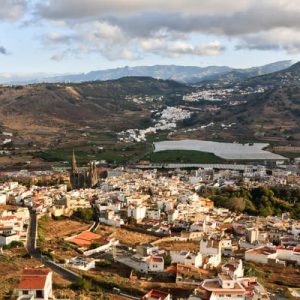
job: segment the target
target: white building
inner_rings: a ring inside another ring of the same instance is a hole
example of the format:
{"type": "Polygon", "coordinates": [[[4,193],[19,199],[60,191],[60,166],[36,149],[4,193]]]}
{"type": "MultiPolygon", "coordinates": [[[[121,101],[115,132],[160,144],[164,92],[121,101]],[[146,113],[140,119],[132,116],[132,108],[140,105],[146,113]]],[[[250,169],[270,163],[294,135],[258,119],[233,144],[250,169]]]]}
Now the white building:
{"type": "Polygon", "coordinates": [[[6,194],[0,194],[0,206],[2,204],[6,204],[7,198],[6,194]]]}
{"type": "Polygon", "coordinates": [[[172,263],[176,263],[181,264],[187,266],[192,266],[198,268],[202,267],[202,255],[198,252],[199,253],[195,253],[188,251],[170,251],[170,254],[172,263]]]}
{"type": "MultiPolygon", "coordinates": [[[[205,299],[214,300],[221,300],[228,299],[235,300],[258,299],[262,300],[264,299],[268,300],[269,297],[264,287],[259,284],[254,277],[244,277],[244,272],[241,260],[233,260],[222,266],[222,272],[218,274],[218,277],[214,279],[205,279],[201,285],[202,291],[205,290],[205,299]]],[[[190,296],[188,300],[198,300],[202,299],[200,291],[201,290],[195,289],[194,293],[190,296]]]]}
{"type": "Polygon", "coordinates": [[[200,251],[199,251],[201,255],[206,257],[205,262],[204,264],[210,267],[217,267],[221,262],[221,243],[218,241],[214,240],[210,239],[212,240],[201,240],[200,243],[200,251]]]}
{"type": "Polygon", "coordinates": [[[87,271],[95,268],[95,261],[94,259],[79,257],[74,257],[68,261],[68,265],[71,267],[76,268],[80,270],[87,271]]]}
{"type": "Polygon", "coordinates": [[[127,217],[130,217],[138,221],[142,221],[146,216],[146,207],[141,205],[139,206],[130,205],[127,209],[127,217]]]}
{"type": "Polygon", "coordinates": [[[148,269],[148,273],[159,273],[164,271],[164,258],[162,257],[150,256],[146,258],[145,257],[145,261],[147,265],[148,269]]]}
{"type": "Polygon", "coordinates": [[[34,299],[39,300],[49,300],[52,296],[52,271],[45,268],[33,269],[24,269],[21,277],[20,282],[17,287],[18,299],[22,299],[22,297],[27,296],[33,295],[34,299]]]}
{"type": "Polygon", "coordinates": [[[10,233],[4,233],[0,234],[0,246],[3,246],[8,245],[12,242],[15,241],[19,241],[20,238],[18,234],[14,232],[10,233]]]}
{"type": "Polygon", "coordinates": [[[300,236],[300,223],[296,223],[292,224],[292,229],[291,231],[295,238],[299,238],[300,236]]]}

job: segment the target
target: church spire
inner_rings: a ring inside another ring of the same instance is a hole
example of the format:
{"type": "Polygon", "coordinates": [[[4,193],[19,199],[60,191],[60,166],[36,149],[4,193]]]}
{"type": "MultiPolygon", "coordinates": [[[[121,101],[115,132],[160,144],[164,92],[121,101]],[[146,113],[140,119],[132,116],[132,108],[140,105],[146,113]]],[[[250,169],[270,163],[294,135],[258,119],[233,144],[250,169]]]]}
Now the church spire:
{"type": "Polygon", "coordinates": [[[77,171],[77,164],[74,150],[73,148],[72,162],[72,169],[73,173],[75,171],[77,171]]]}

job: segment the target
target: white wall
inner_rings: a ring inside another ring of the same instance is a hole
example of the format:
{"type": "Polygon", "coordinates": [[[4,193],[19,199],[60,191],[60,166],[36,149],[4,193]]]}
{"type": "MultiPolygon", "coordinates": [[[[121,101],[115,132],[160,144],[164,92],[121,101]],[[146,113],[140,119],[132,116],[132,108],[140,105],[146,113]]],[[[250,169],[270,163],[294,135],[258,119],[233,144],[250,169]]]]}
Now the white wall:
{"type": "Polygon", "coordinates": [[[0,204],[6,204],[6,202],[7,198],[5,194],[0,194],[0,204]]]}

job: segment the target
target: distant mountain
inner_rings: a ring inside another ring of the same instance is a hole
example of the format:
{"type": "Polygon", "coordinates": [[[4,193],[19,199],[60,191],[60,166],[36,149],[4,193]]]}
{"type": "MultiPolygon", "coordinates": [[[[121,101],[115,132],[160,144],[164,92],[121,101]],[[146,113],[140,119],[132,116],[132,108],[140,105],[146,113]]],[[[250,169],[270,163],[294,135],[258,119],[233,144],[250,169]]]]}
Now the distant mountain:
{"type": "Polygon", "coordinates": [[[243,82],[242,81],[242,85],[249,86],[267,86],[271,87],[278,86],[284,86],[299,85],[300,83],[300,62],[298,62],[285,69],[277,71],[272,73],[254,77],[248,79],[243,82]]]}
{"type": "Polygon", "coordinates": [[[255,67],[247,69],[236,69],[225,66],[212,66],[204,67],[188,66],[166,65],[127,67],[95,71],[86,73],[52,76],[50,76],[39,74],[35,77],[31,75],[27,78],[24,76],[0,76],[0,83],[5,84],[17,84],[40,83],[45,82],[49,83],[66,82],[71,82],[75,83],[79,82],[112,80],[132,76],[143,76],[166,80],[168,79],[186,83],[195,83],[218,80],[221,81],[237,81],[252,77],[282,70],[292,65],[292,61],[281,61],[278,62],[259,67],[255,67]]]}
{"type": "Polygon", "coordinates": [[[291,60],[287,60],[285,61],[281,61],[273,63],[258,67],[254,67],[246,69],[234,69],[224,74],[219,74],[215,76],[208,76],[202,80],[199,81],[199,83],[208,82],[212,81],[227,84],[237,83],[245,80],[250,78],[259,76],[272,73],[286,69],[293,65],[294,62],[291,60]]]}
{"type": "Polygon", "coordinates": [[[71,82],[75,83],[79,82],[98,81],[112,80],[124,77],[139,76],[152,77],[158,79],[168,80],[168,79],[186,83],[197,81],[208,76],[213,76],[226,73],[232,70],[232,68],[224,66],[215,66],[203,67],[187,66],[165,65],[156,65],[154,66],[150,66],[124,67],[112,69],[93,71],[87,73],[63,75],[55,76],[41,77],[33,79],[32,78],[27,81],[17,79],[16,81],[12,79],[5,82],[6,83],[17,83],[21,84],[32,83],[40,83],[45,82],[49,83],[66,82],[71,82]]]}

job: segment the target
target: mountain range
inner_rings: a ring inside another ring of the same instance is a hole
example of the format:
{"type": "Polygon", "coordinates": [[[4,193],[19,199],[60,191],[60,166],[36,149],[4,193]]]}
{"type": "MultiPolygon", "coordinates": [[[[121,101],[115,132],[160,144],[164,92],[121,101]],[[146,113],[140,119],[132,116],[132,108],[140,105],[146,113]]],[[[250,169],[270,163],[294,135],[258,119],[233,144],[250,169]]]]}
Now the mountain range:
{"type": "MultiPolygon", "coordinates": [[[[214,106],[214,103],[191,102],[183,101],[183,96],[199,90],[199,87],[171,80],[156,79],[151,77],[124,77],[119,79],[102,81],[93,81],[77,83],[41,83],[28,85],[0,86],[0,131],[12,131],[16,139],[26,141],[32,141],[42,146],[69,145],[79,140],[90,141],[99,140],[103,141],[107,140],[106,132],[115,136],[117,132],[129,129],[140,129],[149,127],[156,115],[168,106],[176,106],[190,109],[193,113],[192,123],[183,123],[183,127],[198,129],[200,125],[213,123],[221,125],[207,131],[199,130],[195,131],[199,138],[208,139],[214,134],[220,135],[224,139],[229,137],[234,140],[255,140],[257,135],[266,140],[282,141],[284,143],[290,143],[292,139],[300,145],[300,85],[300,62],[280,71],[244,79],[239,85],[233,84],[233,89],[239,90],[241,85],[250,86],[262,85],[266,87],[263,93],[237,96],[237,100],[246,100],[244,104],[233,106],[220,104],[220,111],[202,109],[202,105],[214,106]],[[229,124],[233,123],[237,126],[225,131],[220,127],[224,123],[229,124]],[[81,127],[86,131],[89,127],[89,133],[88,137],[81,135],[81,127]]],[[[247,72],[253,74],[263,74],[267,68],[259,68],[247,72]]],[[[275,66],[268,66],[269,72],[275,66]]]]}
{"type": "Polygon", "coordinates": [[[211,66],[205,67],[189,66],[167,65],[142,66],[132,67],[124,67],[112,69],[93,71],[87,73],[73,74],[69,74],[52,76],[42,73],[34,75],[27,75],[0,74],[0,84],[22,84],[45,83],[43,82],[52,83],[64,82],[67,83],[74,83],[92,81],[101,81],[118,79],[123,77],[136,76],[141,76],[152,77],[158,79],[168,80],[168,79],[191,84],[218,80],[228,82],[240,81],[252,77],[267,74],[285,69],[293,64],[293,60],[285,60],[257,67],[242,69],[237,69],[226,66],[211,66]]]}

